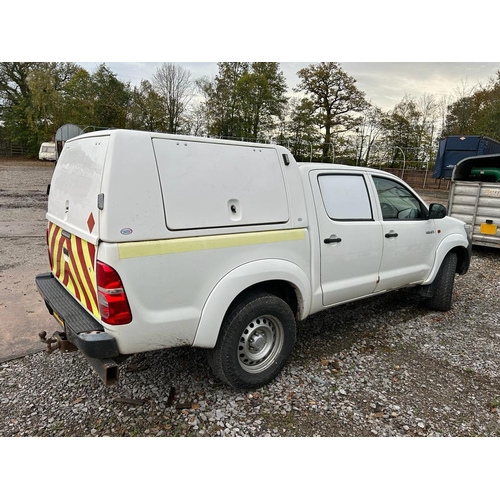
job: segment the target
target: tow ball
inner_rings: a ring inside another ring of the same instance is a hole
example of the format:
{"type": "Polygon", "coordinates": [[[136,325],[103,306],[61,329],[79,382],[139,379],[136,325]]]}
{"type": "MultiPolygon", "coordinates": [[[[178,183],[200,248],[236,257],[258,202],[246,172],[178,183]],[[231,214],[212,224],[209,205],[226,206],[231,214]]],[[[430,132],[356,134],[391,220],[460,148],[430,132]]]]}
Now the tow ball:
{"type": "Polygon", "coordinates": [[[59,349],[60,352],[69,352],[76,351],[77,347],[66,339],[64,332],[55,331],[48,339],[46,331],[42,331],[38,334],[42,343],[46,344],[46,351],[49,355],[56,350],[59,349]]]}

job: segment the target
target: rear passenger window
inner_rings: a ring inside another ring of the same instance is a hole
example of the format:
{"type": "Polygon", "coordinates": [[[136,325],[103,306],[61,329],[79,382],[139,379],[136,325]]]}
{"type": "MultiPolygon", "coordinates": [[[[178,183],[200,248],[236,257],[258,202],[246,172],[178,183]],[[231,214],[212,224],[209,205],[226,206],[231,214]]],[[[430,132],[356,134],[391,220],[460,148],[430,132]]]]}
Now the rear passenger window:
{"type": "Polygon", "coordinates": [[[320,175],[318,178],[319,185],[325,209],[330,218],[336,220],[373,220],[372,210],[366,184],[363,175],[345,175],[334,174],[330,175],[320,175]]]}

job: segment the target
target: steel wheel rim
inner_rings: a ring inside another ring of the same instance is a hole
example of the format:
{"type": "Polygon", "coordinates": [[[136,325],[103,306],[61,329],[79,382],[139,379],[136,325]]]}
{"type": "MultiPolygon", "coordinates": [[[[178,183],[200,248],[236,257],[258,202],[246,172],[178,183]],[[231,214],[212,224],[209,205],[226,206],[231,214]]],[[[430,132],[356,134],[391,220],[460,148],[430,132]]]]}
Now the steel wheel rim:
{"type": "Polygon", "coordinates": [[[238,360],[241,367],[248,373],[259,373],[264,371],[275,362],[281,351],[284,340],[284,329],[282,324],[275,316],[269,315],[262,315],[249,322],[243,331],[238,344],[238,360]]]}

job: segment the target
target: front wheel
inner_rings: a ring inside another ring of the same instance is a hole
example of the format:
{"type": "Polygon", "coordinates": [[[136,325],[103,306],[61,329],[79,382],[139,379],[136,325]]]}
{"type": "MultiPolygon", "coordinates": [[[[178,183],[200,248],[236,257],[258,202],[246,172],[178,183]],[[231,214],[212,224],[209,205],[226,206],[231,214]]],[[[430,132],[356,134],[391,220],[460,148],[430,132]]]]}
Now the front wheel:
{"type": "Polygon", "coordinates": [[[428,308],[439,311],[450,311],[452,304],[452,297],[458,258],[456,253],[451,252],[444,258],[435,280],[434,291],[432,297],[426,300],[425,304],[428,308]]]}
{"type": "Polygon", "coordinates": [[[295,342],[296,330],[295,318],[288,304],[278,297],[262,292],[256,292],[238,302],[236,307],[230,311],[223,322],[216,346],[208,352],[209,363],[216,376],[226,383],[235,388],[252,389],[263,386],[275,378],[281,371],[289,358],[295,342]]]}

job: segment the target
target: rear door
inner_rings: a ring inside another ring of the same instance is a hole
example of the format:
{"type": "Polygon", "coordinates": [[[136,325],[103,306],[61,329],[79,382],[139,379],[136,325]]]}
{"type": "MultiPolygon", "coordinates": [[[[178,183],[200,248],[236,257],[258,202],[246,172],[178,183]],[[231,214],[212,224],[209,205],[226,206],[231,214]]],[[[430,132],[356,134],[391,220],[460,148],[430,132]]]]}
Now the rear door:
{"type": "Polygon", "coordinates": [[[312,171],[310,177],[318,218],[320,254],[320,276],[324,307],[370,294],[376,289],[383,245],[381,223],[375,217],[365,177],[362,173],[339,173],[312,171]]]}
{"type": "Polygon", "coordinates": [[[83,306],[95,316],[99,317],[96,293],[95,270],[96,247],[99,237],[99,211],[98,204],[109,136],[89,136],[67,142],[57,163],[51,183],[48,206],[47,218],[49,222],[47,239],[52,273],[83,306]]]}

